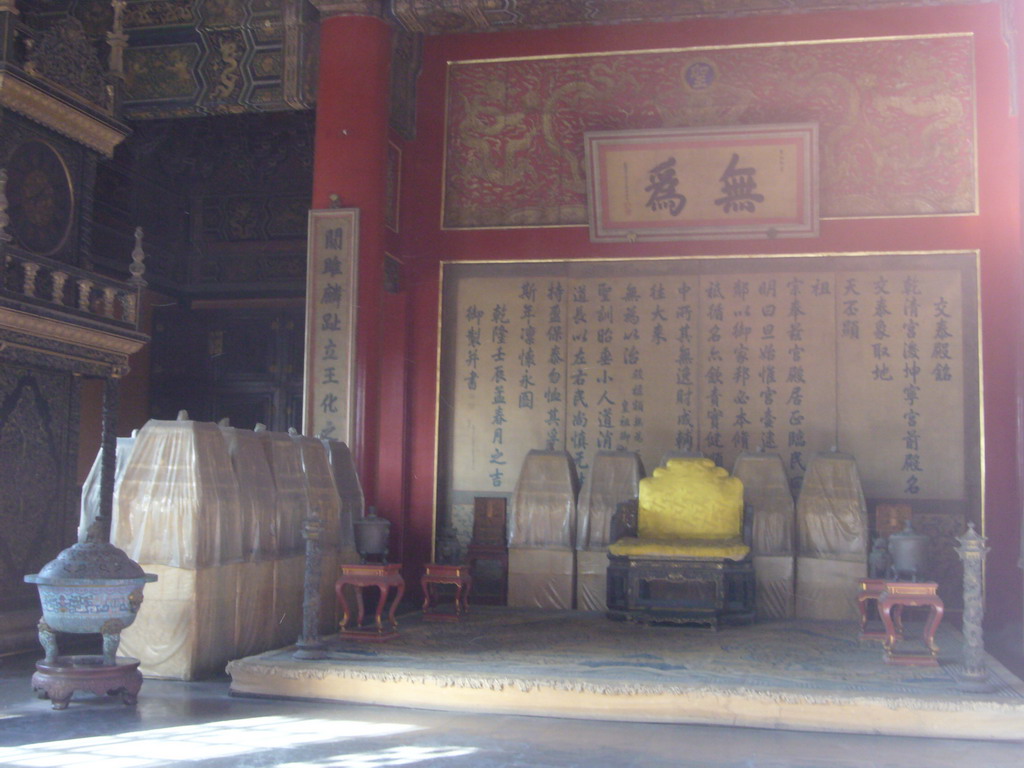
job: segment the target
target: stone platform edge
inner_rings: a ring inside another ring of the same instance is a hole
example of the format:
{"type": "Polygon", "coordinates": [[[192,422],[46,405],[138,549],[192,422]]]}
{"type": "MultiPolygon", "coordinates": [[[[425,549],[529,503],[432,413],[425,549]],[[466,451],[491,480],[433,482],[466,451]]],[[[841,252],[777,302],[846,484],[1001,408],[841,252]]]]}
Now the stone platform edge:
{"type": "Polygon", "coordinates": [[[305,699],[426,709],[603,720],[733,726],[838,733],[1017,741],[1024,741],[1024,699],[996,699],[991,696],[966,694],[961,697],[878,696],[844,692],[682,685],[674,686],[598,684],[551,677],[519,678],[485,675],[466,677],[447,676],[440,670],[377,671],[334,661],[299,661],[282,658],[279,650],[228,663],[231,695],[305,699]]]}

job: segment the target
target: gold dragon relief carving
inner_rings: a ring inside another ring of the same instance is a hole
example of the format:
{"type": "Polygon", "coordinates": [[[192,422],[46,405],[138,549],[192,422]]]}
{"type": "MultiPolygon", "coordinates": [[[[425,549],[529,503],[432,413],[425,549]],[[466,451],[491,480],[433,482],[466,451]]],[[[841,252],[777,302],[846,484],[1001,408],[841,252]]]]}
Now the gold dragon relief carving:
{"type": "Polygon", "coordinates": [[[563,76],[545,84],[542,71],[530,73],[514,86],[519,95],[509,93],[507,72],[500,70],[490,79],[476,82],[460,95],[448,112],[456,128],[454,144],[460,148],[458,165],[449,169],[449,193],[471,195],[465,199],[492,200],[505,196],[509,198],[495,210],[472,203],[445,222],[451,226],[475,226],[576,224],[585,220],[586,177],[581,139],[590,119],[599,121],[612,92],[630,87],[629,80],[611,78],[608,73],[586,73],[586,77],[563,76]],[[510,102],[520,108],[508,108],[510,102]],[[504,190],[515,190],[506,196],[504,190]]]}
{"type": "Polygon", "coordinates": [[[756,103],[755,93],[750,89],[723,81],[718,75],[715,63],[707,58],[700,58],[679,64],[676,71],[677,86],[661,104],[655,102],[662,117],[662,127],[699,127],[740,124],[745,122],[744,117],[756,103]]]}
{"type": "Polygon", "coordinates": [[[215,101],[222,101],[230,99],[238,92],[242,76],[240,71],[242,57],[245,50],[245,44],[240,35],[233,33],[217,35],[216,44],[217,55],[211,66],[214,77],[214,84],[210,91],[210,98],[215,101]]]}
{"type": "Polygon", "coordinates": [[[682,85],[675,91],[659,89],[656,96],[636,102],[645,85],[623,62],[597,61],[582,72],[562,71],[557,83],[544,89],[541,80],[519,100],[510,97],[507,77],[498,76],[475,84],[471,93],[459,93],[457,106],[450,113],[456,127],[456,142],[462,149],[460,163],[449,172],[449,192],[509,189],[529,189],[534,193],[532,199],[494,211],[480,206],[446,222],[454,226],[482,226],[508,224],[579,224],[586,221],[586,173],[582,138],[586,130],[625,128],[638,120],[651,127],[695,126],[738,123],[756,100],[751,90],[709,80],[706,87],[690,85],[699,82],[688,62],[678,68],[677,81],[682,85]],[[560,199],[542,203],[551,184],[549,173],[556,171],[560,199]],[[628,104],[634,105],[609,112],[609,104],[628,104]],[[544,164],[537,164],[537,149],[543,150],[544,164]],[[522,109],[507,109],[509,103],[517,103],[522,109]]]}
{"type": "Polygon", "coordinates": [[[460,94],[461,116],[457,130],[457,141],[462,149],[459,168],[453,170],[453,179],[461,178],[471,187],[477,180],[485,185],[512,186],[522,181],[526,171],[527,151],[535,140],[536,129],[530,127],[525,110],[508,111],[503,107],[505,84],[499,81],[491,81],[483,85],[481,99],[460,94]]]}
{"type": "Polygon", "coordinates": [[[975,211],[972,58],[972,41],[966,36],[857,42],[848,44],[820,43],[732,50],[662,52],[497,62],[458,62],[450,82],[445,226],[452,227],[516,226],[528,223],[574,225],[586,223],[583,136],[586,131],[814,121],[821,127],[821,212],[826,217],[957,214],[975,211]]]}
{"type": "Polygon", "coordinates": [[[170,0],[157,0],[147,3],[133,3],[125,8],[125,28],[136,30],[174,26],[187,26],[195,23],[195,12],[191,5],[177,3],[170,0]]]}
{"type": "Polygon", "coordinates": [[[130,99],[141,100],[180,97],[189,97],[195,92],[197,85],[193,69],[200,56],[198,45],[189,44],[148,48],[128,49],[125,56],[126,70],[126,89],[130,99]]]}
{"type": "MultiPolygon", "coordinates": [[[[706,83],[693,73],[693,61],[678,66],[673,88],[654,87],[631,68],[628,61],[603,56],[594,60],[561,62],[549,79],[540,65],[521,67],[514,88],[507,67],[500,67],[487,79],[456,80],[455,97],[449,108],[450,127],[454,127],[452,146],[458,148],[459,163],[449,166],[446,226],[577,225],[586,222],[586,172],[582,138],[587,130],[626,128],[638,122],[651,128],[739,123],[756,99],[752,91],[708,78],[706,83]],[[505,195],[512,188],[519,193],[505,195]]],[[[697,68],[714,66],[701,59],[697,68]]]]}

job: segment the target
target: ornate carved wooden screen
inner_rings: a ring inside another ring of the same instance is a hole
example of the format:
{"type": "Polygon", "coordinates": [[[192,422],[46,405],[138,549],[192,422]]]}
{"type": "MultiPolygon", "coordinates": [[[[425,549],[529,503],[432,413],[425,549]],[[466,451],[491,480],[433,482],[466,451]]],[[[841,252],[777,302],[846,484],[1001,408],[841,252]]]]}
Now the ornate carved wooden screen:
{"type": "Polygon", "coordinates": [[[4,458],[0,479],[0,495],[3,499],[4,542],[0,549],[0,613],[38,607],[38,597],[34,586],[23,582],[24,574],[34,573],[74,540],[76,493],[74,471],[78,450],[78,431],[80,380],[69,371],[50,370],[32,365],[21,365],[5,354],[0,371],[0,451],[4,458]]]}

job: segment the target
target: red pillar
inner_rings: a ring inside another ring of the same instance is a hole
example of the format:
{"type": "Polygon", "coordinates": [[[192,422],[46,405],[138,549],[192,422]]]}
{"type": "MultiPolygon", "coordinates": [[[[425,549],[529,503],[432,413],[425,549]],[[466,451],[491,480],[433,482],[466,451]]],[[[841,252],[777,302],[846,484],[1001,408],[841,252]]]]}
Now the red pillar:
{"type": "Polygon", "coordinates": [[[379,346],[388,342],[380,336],[385,228],[384,219],[391,29],[383,19],[370,16],[338,16],[321,19],[320,50],[313,179],[313,208],[328,208],[331,194],[339,195],[342,207],[357,207],[360,212],[354,399],[352,448],[368,503],[375,503],[379,423],[379,346]]]}

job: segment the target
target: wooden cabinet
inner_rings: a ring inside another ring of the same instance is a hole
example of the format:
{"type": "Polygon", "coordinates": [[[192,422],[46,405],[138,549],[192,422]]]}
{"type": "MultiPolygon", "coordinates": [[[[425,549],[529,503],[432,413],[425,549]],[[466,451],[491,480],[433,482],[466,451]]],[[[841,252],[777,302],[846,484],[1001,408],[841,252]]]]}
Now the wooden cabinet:
{"type": "Polygon", "coordinates": [[[500,497],[474,497],[474,510],[473,536],[468,549],[466,561],[471,570],[474,587],[471,598],[474,603],[489,605],[506,605],[508,588],[508,551],[506,539],[506,519],[507,499],[500,497]]]}
{"type": "Polygon", "coordinates": [[[195,420],[214,421],[227,417],[232,426],[249,430],[259,422],[276,431],[286,431],[290,426],[301,430],[304,339],[304,309],[299,306],[293,308],[189,309],[178,307],[158,308],[154,313],[150,413],[153,418],[173,420],[182,408],[195,420]]]}

